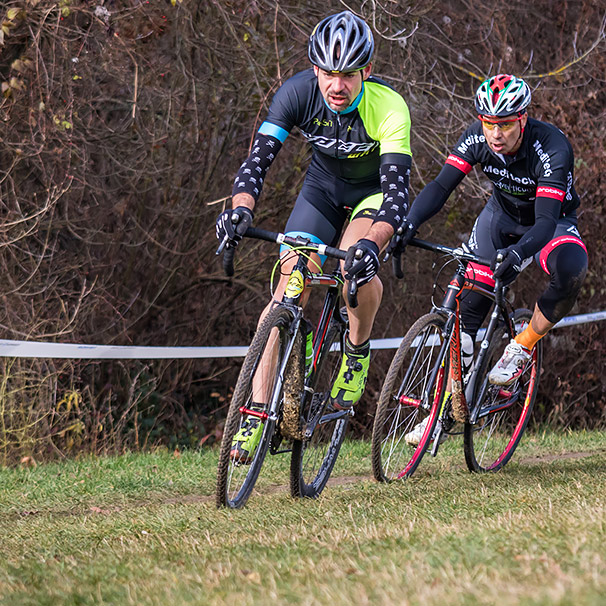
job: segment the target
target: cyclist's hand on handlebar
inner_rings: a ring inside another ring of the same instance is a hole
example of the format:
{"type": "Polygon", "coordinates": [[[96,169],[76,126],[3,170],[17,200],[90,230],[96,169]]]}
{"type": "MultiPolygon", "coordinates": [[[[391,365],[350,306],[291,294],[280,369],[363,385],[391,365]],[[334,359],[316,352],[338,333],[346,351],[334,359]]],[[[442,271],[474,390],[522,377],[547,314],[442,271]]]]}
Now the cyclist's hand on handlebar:
{"type": "Polygon", "coordinates": [[[357,243],[349,247],[344,263],[345,277],[348,280],[356,279],[358,287],[365,285],[376,275],[379,269],[379,247],[373,241],[365,239],[360,239],[357,243]]]}
{"type": "Polygon", "coordinates": [[[253,212],[248,208],[244,206],[240,206],[233,209],[227,209],[219,215],[216,221],[216,234],[217,238],[221,243],[220,249],[226,246],[229,248],[235,248],[245,232],[252,223],[253,219],[253,212]]]}
{"type": "Polygon", "coordinates": [[[491,262],[491,268],[495,280],[500,278],[504,285],[508,285],[515,280],[522,269],[522,260],[521,256],[513,246],[506,248],[497,250],[491,262]]]}

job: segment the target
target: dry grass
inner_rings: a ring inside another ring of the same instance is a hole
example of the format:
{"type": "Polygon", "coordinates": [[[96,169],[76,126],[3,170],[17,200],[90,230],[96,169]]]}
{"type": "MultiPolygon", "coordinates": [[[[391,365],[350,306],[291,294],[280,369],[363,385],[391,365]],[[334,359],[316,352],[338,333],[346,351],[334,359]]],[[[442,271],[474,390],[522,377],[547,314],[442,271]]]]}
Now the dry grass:
{"type": "Polygon", "coordinates": [[[606,511],[605,436],[599,433],[544,434],[529,436],[514,461],[500,474],[477,476],[464,471],[460,446],[455,439],[434,461],[424,461],[417,475],[404,484],[381,486],[369,479],[368,443],[347,443],[332,486],[317,501],[293,501],[280,483],[287,473],[287,457],[277,457],[245,511],[215,510],[213,497],[216,452],[162,453],[105,458],[2,471],[0,592],[4,604],[239,604],[521,604],[601,604],[606,591],[606,511]]]}

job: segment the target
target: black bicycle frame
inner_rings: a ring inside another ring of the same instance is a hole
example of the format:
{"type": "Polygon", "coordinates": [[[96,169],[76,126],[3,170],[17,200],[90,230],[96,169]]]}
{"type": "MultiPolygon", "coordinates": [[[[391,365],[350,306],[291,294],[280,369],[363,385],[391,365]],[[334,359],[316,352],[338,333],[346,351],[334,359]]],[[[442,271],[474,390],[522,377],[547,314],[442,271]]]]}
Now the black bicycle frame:
{"type": "MultiPolygon", "coordinates": [[[[285,358],[284,367],[280,369],[280,384],[283,384],[286,365],[294,344],[294,338],[304,315],[300,303],[303,292],[307,286],[323,286],[328,287],[320,317],[314,334],[313,347],[312,370],[305,379],[303,391],[301,395],[301,408],[307,403],[307,398],[313,398],[314,391],[311,387],[317,367],[318,360],[328,352],[324,351],[325,339],[333,317],[335,313],[339,314],[340,287],[344,284],[339,266],[330,274],[325,275],[316,273],[310,270],[307,264],[307,258],[299,253],[298,259],[290,274],[282,301],[278,304],[286,306],[293,312],[294,320],[290,328],[291,337],[288,354],[285,358]]],[[[309,439],[318,424],[326,423],[351,414],[350,410],[337,411],[324,415],[320,408],[316,415],[308,423],[304,430],[304,438],[309,439]]],[[[345,345],[341,336],[341,349],[345,345]]]]}

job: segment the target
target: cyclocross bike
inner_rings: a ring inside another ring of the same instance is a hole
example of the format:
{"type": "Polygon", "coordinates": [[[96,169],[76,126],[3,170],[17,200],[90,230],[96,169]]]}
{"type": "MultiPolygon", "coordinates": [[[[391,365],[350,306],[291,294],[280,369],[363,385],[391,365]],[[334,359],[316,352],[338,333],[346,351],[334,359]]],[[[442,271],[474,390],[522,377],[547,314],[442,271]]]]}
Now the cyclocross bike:
{"type": "MultiPolygon", "coordinates": [[[[340,365],[348,323],[345,311],[340,309],[340,291],[344,281],[338,264],[332,273],[326,274],[308,269],[309,251],[344,261],[346,252],[336,248],[316,244],[306,239],[249,227],[244,236],[287,245],[299,256],[291,273],[282,301],[276,303],[260,325],[250,345],[239,375],[230,404],[220,449],[217,477],[216,502],[218,507],[240,508],[244,506],[252,492],[267,454],[291,453],[290,476],[290,490],[293,497],[317,497],[326,485],[338,455],[349,419],[354,409],[334,410],[329,401],[330,391],[340,365]],[[232,454],[232,441],[249,415],[257,417],[263,422],[263,433],[250,462],[242,463],[232,454]],[[327,287],[322,310],[313,338],[313,351],[306,356],[306,349],[309,323],[304,317],[300,299],[304,289],[318,286],[327,287]],[[260,410],[259,401],[264,402],[260,410]]],[[[223,266],[228,275],[233,275],[233,249],[227,248],[223,266]]],[[[350,304],[356,305],[356,285],[354,281],[348,292],[350,304]]]]}
{"type": "Polygon", "coordinates": [[[440,444],[447,435],[456,433],[456,422],[463,422],[464,452],[468,469],[475,472],[498,471],[510,460],[527,426],[537,393],[542,359],[542,341],[538,343],[521,374],[512,385],[505,387],[489,384],[488,374],[501,355],[506,344],[529,323],[532,313],[526,309],[513,309],[505,297],[506,288],[497,280],[493,291],[466,280],[467,264],[471,262],[486,266],[491,262],[461,248],[452,248],[412,238],[411,245],[446,255],[448,259],[440,268],[438,276],[454,262],[458,269],[446,289],[439,289],[436,278],[431,311],[417,320],[408,331],[393,359],[382,388],[373,427],[372,442],[372,460],[373,474],[378,481],[385,482],[411,477],[431,444],[431,454],[436,455],[440,444]],[[468,290],[475,290],[492,299],[493,303],[479,351],[470,370],[465,371],[462,364],[461,325],[459,310],[460,297],[468,290]],[[406,444],[406,436],[422,421],[424,430],[417,444],[406,444]],[[437,291],[443,292],[443,299],[436,305],[437,291]]]}

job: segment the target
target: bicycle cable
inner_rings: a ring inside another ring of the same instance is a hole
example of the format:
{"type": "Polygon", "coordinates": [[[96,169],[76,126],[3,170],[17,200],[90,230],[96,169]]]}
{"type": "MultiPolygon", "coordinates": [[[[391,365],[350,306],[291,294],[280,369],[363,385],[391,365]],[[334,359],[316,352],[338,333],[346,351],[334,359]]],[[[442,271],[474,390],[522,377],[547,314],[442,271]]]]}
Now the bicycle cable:
{"type": "Polygon", "coordinates": [[[284,257],[280,256],[273,266],[270,277],[270,295],[273,300],[275,290],[273,286],[276,273],[284,258],[291,252],[293,252],[307,259],[308,263],[310,262],[318,268],[316,273],[323,275],[322,265],[313,260],[310,255],[304,251],[311,249],[303,246],[294,247],[287,244],[284,244],[289,250],[284,257]]]}

